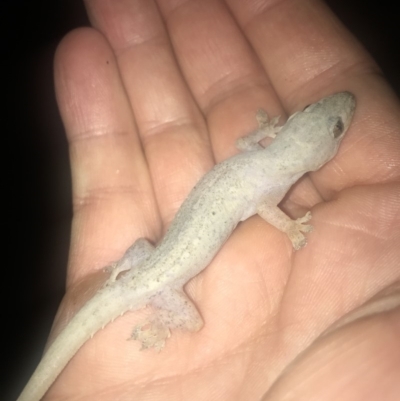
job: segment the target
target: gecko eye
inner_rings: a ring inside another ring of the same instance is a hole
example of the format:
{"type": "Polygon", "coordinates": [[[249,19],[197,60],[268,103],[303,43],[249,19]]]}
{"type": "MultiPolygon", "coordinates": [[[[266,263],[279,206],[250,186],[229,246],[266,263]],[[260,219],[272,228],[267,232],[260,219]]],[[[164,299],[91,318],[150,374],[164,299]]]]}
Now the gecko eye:
{"type": "Polygon", "coordinates": [[[339,138],[342,134],[344,130],[344,125],[342,119],[339,117],[336,122],[333,128],[333,135],[335,139],[339,138]]]}

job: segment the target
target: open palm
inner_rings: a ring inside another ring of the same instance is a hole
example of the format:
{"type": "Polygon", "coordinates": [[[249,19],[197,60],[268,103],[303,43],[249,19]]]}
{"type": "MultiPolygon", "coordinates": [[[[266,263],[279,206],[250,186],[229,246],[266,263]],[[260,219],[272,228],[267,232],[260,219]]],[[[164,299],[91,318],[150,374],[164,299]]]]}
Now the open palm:
{"type": "Polygon", "coordinates": [[[87,10],[94,28],[79,29],[69,34],[59,46],[55,63],[57,96],[70,145],[75,210],[67,293],[54,328],[56,332],[94,288],[105,278],[103,267],[118,259],[137,238],[145,237],[157,244],[191,188],[213,165],[236,153],[235,140],[256,127],[255,110],[265,108],[271,116],[290,114],[323,97],[345,89],[355,94],[358,102],[355,118],[336,158],[318,172],[301,180],[290,192],[281,207],[295,218],[312,208],[314,232],[308,234],[308,246],[295,253],[287,237],[257,216],[241,223],[208,268],[185,287],[188,294],[195,301],[206,325],[197,333],[174,331],[162,352],[140,350],[140,344],[126,339],[147,310],[129,313],[113,322],[82,347],[50,390],[46,400],[172,400],[230,400],[376,400],[383,390],[387,400],[393,400],[400,387],[393,374],[400,371],[400,353],[398,342],[400,331],[399,285],[399,183],[399,103],[377,72],[376,65],[322,3],[221,0],[195,1],[158,0],[86,0],[87,10]]]}

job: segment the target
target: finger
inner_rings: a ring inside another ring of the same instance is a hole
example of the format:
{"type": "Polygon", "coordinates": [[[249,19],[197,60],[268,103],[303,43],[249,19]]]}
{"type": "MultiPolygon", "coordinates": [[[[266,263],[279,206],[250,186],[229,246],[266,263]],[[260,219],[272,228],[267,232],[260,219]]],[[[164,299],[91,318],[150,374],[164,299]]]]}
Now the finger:
{"type": "Polygon", "coordinates": [[[378,67],[362,47],[337,19],[324,3],[316,0],[310,0],[298,2],[276,1],[255,1],[226,0],[261,61],[282,101],[287,109],[291,111],[331,93],[343,90],[348,90],[356,94],[358,104],[353,126],[343,142],[338,156],[326,167],[313,177],[314,182],[325,196],[332,191],[362,183],[367,184],[392,180],[394,175],[399,175],[400,138],[397,132],[400,123],[399,104],[393,93],[383,79],[378,67]]]}
{"type": "Polygon", "coordinates": [[[256,109],[265,108],[272,117],[284,113],[265,72],[224,2],[214,0],[208,1],[199,1],[179,2],[168,0],[158,0],[157,2],[163,15],[180,67],[197,102],[206,116],[217,160],[220,161],[236,153],[235,141],[238,137],[248,133],[256,127],[256,109]]]}
{"type": "Polygon", "coordinates": [[[147,168],[135,130],[134,121],[124,89],[119,77],[118,69],[112,51],[103,37],[92,29],[81,29],[71,33],[60,44],[55,59],[55,81],[58,102],[70,146],[71,168],[72,166],[74,218],[72,228],[69,281],[74,281],[94,268],[99,268],[119,257],[121,252],[139,236],[156,238],[160,228],[147,168]]]}
{"type": "Polygon", "coordinates": [[[155,191],[163,221],[167,223],[171,220],[182,201],[197,181],[214,163],[210,149],[206,127],[204,120],[186,85],[175,59],[163,22],[153,1],[143,0],[129,1],[125,0],[114,3],[98,0],[85,1],[89,15],[94,26],[105,34],[114,50],[121,75],[139,130],[144,150],[154,184],[155,191]]]}

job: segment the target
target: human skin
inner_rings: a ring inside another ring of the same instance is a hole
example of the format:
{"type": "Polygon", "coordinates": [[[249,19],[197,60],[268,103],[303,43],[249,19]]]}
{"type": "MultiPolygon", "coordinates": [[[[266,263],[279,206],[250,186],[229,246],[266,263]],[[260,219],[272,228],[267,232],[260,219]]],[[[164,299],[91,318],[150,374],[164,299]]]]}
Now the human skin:
{"type": "Polygon", "coordinates": [[[79,351],[50,390],[45,400],[205,400],[375,400],[394,400],[400,389],[397,378],[400,372],[399,215],[400,104],[373,61],[324,4],[316,1],[171,1],[119,1],[92,0],[85,2],[93,27],[72,31],[60,44],[54,61],[57,98],[70,145],[74,201],[74,215],[66,295],[57,317],[52,335],[58,332],[92,290],[106,277],[101,268],[118,259],[139,236],[157,243],[191,188],[213,165],[236,153],[235,140],[255,128],[255,111],[262,106],[269,114],[286,116],[327,95],[344,90],[355,93],[358,110],[336,158],[319,171],[299,181],[281,206],[295,218],[312,209],[314,232],[308,234],[308,246],[295,253],[285,235],[255,216],[239,226],[208,268],[185,288],[200,310],[206,324],[199,333],[173,332],[163,352],[139,351],[140,344],[125,340],[145,312],[128,313],[103,329],[79,351]]]}

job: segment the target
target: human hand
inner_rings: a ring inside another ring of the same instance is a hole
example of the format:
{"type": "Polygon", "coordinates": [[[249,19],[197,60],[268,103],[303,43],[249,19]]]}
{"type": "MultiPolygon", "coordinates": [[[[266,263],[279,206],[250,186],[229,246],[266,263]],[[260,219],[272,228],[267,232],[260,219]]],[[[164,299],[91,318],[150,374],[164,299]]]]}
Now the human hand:
{"type": "Polygon", "coordinates": [[[383,393],[389,401],[400,391],[394,375],[400,371],[399,330],[399,230],[399,103],[369,57],[323,4],[300,2],[210,1],[177,2],[158,0],[158,9],[149,1],[90,1],[86,3],[94,29],[80,29],[68,35],[58,49],[55,62],[57,97],[70,144],[75,209],[67,294],[58,318],[59,325],[70,317],[83,295],[98,277],[92,274],[119,257],[138,236],[158,242],[191,188],[213,165],[236,153],[235,140],[255,127],[255,111],[262,106],[271,116],[289,114],[327,95],[346,89],[356,95],[358,104],[354,121],[335,159],[318,172],[299,181],[281,206],[295,218],[312,208],[314,232],[308,235],[308,246],[294,254],[287,237],[255,216],[239,226],[208,268],[185,288],[202,313],[206,326],[197,333],[173,332],[163,352],[139,351],[139,343],[125,341],[142,312],[127,314],[100,331],[78,352],[49,392],[47,399],[114,400],[259,400],[264,394],[263,400],[375,400],[383,393]]]}

